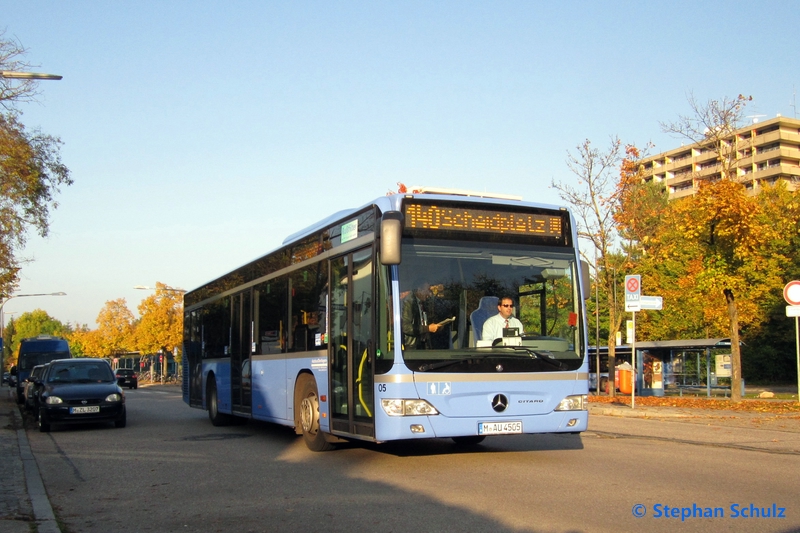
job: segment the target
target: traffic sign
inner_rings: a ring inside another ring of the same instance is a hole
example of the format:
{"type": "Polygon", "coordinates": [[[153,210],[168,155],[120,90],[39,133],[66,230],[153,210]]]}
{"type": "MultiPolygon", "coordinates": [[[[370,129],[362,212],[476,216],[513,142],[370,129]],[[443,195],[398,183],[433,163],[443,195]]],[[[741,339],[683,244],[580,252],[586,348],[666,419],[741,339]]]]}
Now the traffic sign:
{"type": "Polygon", "coordinates": [[[794,280],[786,284],[783,291],[783,295],[786,302],[791,306],[795,306],[800,305],[800,281],[794,280]]]}
{"type": "Polygon", "coordinates": [[[641,275],[627,275],[625,278],[625,311],[630,312],[641,311],[641,306],[640,298],[641,296],[641,275]]]}
{"type": "Polygon", "coordinates": [[[786,306],[786,316],[789,317],[800,317],[800,306],[796,305],[789,305],[791,306],[786,306]]]}
{"type": "Polygon", "coordinates": [[[662,310],[663,302],[663,298],[659,296],[648,296],[640,295],[640,305],[641,309],[646,310],[662,310]]]}

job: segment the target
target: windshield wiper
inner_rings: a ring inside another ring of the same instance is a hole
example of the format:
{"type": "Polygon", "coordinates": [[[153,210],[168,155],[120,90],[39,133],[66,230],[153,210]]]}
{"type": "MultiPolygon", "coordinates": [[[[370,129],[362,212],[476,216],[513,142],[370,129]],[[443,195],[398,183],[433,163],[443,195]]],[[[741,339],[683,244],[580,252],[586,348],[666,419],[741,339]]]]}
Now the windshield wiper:
{"type": "Polygon", "coordinates": [[[547,363],[561,370],[566,370],[569,368],[563,363],[555,359],[550,352],[540,351],[523,346],[506,346],[509,348],[527,352],[532,357],[547,363]]]}

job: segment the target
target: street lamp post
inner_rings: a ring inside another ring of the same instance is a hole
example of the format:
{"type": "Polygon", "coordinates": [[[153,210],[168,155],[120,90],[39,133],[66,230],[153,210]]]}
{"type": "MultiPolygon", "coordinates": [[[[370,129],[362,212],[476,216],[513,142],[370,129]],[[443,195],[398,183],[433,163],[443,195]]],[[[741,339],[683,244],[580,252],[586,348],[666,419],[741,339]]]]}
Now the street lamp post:
{"type": "Polygon", "coordinates": [[[54,296],[64,296],[67,294],[64,292],[56,292],[52,293],[23,294],[13,295],[0,302],[0,337],[2,337],[4,330],[4,323],[3,310],[4,306],[10,299],[24,297],[54,296]]]}
{"type": "Polygon", "coordinates": [[[14,298],[27,297],[52,296],[65,296],[66,292],[56,292],[52,293],[22,294],[10,296],[1,302],[0,303],[0,370],[4,370],[4,348],[3,344],[4,334],[4,326],[5,320],[3,312],[3,308],[8,301],[14,298]]]}
{"type": "Polygon", "coordinates": [[[64,76],[59,75],[43,73],[8,71],[0,71],[0,77],[8,79],[44,80],[61,80],[64,76]]]}

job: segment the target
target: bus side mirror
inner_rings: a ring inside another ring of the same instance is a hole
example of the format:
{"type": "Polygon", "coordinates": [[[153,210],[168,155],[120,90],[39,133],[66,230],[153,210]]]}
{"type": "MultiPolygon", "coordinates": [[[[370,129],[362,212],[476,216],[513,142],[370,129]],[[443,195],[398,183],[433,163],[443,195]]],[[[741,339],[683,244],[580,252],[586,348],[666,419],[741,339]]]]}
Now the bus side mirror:
{"type": "Polygon", "coordinates": [[[582,289],[584,300],[588,300],[591,296],[590,268],[589,264],[585,261],[581,259],[581,269],[582,285],[582,289]]]}
{"type": "Polygon", "coordinates": [[[401,242],[403,222],[403,216],[401,212],[397,211],[389,211],[384,213],[381,218],[380,237],[380,260],[383,265],[396,265],[401,263],[401,242]]]}

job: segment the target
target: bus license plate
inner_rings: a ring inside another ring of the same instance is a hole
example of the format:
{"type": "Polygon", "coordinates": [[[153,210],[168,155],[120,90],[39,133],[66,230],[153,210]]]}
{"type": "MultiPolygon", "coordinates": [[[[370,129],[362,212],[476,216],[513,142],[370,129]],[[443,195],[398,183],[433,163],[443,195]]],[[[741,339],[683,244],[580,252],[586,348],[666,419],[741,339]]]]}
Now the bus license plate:
{"type": "Polygon", "coordinates": [[[485,422],[479,423],[478,431],[479,435],[489,435],[512,434],[522,434],[522,421],[513,421],[511,422],[485,422]]]}
{"type": "Polygon", "coordinates": [[[70,408],[70,413],[73,414],[100,413],[100,406],[83,406],[81,407],[74,407],[70,408]]]}

